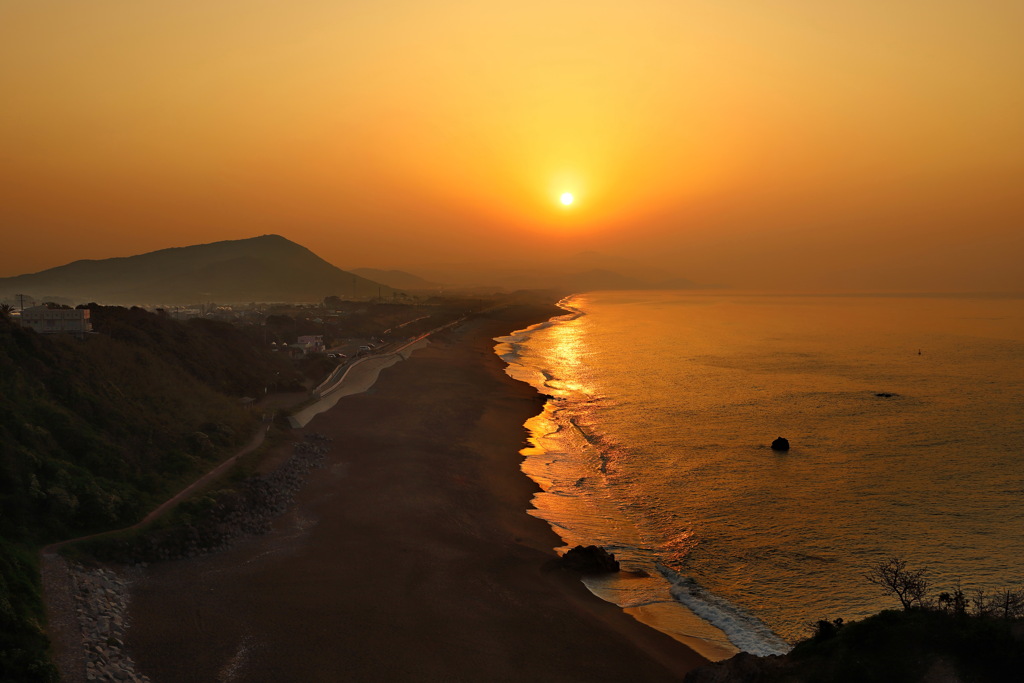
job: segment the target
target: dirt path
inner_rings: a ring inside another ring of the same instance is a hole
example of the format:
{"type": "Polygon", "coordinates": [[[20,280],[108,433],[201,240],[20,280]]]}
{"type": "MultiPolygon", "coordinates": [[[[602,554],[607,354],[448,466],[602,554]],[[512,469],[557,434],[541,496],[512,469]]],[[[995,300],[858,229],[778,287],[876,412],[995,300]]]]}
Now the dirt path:
{"type": "Polygon", "coordinates": [[[240,450],[203,475],[150,512],[139,522],[124,528],[91,534],[50,544],[40,549],[40,571],[47,625],[54,661],[61,673],[63,681],[73,683],[85,680],[85,658],[81,648],[82,635],[77,618],[71,584],[70,571],[66,560],[58,553],[62,547],[72,543],[140,529],[167,513],[183,500],[199,490],[209,485],[229,470],[239,458],[254,451],[263,444],[271,424],[261,424],[249,442],[240,450]]]}

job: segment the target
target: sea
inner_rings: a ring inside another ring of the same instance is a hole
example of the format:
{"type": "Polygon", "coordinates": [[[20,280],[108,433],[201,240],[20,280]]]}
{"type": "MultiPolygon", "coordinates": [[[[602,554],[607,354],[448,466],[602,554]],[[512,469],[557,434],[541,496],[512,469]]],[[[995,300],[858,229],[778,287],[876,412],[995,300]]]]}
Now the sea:
{"type": "Polygon", "coordinates": [[[935,594],[960,580],[966,592],[1024,587],[1024,299],[1008,297],[880,296],[817,296],[712,291],[596,292],[570,296],[559,303],[566,314],[497,339],[496,353],[508,363],[507,373],[549,396],[542,413],[526,422],[530,437],[522,468],[541,487],[530,512],[548,522],[568,546],[600,545],[617,555],[622,573],[585,580],[590,590],[717,661],[740,651],[760,654],[784,653],[820,619],[857,619],[900,605],[864,577],[872,567],[892,557],[904,558],[911,568],[926,568],[935,594]],[[769,444],[780,435],[791,443],[788,452],[773,451],[769,444]]]}

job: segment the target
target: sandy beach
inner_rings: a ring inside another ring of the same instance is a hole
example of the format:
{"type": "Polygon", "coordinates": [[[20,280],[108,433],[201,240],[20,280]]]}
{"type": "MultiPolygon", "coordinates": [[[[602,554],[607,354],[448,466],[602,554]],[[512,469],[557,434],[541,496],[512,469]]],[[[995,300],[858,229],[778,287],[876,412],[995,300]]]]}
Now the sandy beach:
{"type": "Polygon", "coordinates": [[[577,578],[550,566],[560,540],[544,522],[526,514],[535,486],[520,470],[518,450],[525,445],[524,420],[538,412],[541,404],[533,389],[506,376],[491,339],[556,314],[552,307],[523,305],[494,312],[436,336],[426,348],[384,370],[368,392],[341,397],[333,408],[313,418],[303,431],[324,433],[334,440],[324,468],[313,472],[293,509],[266,536],[250,539],[228,551],[188,561],[157,564],[142,571],[133,588],[128,646],[140,670],[158,683],[193,681],[672,681],[706,661],[682,645],[591,595],[577,578]]]}

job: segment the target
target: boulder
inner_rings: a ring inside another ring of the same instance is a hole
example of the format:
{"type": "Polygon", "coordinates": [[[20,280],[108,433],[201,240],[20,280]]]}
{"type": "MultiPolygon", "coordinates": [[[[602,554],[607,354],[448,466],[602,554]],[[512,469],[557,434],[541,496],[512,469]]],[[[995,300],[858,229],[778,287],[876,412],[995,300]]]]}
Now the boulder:
{"type": "Polygon", "coordinates": [[[615,559],[614,554],[608,552],[602,547],[592,545],[584,547],[580,545],[569,550],[561,558],[561,566],[585,574],[611,573],[620,571],[619,562],[615,559]]]}
{"type": "Polygon", "coordinates": [[[789,440],[783,437],[778,437],[773,441],[771,445],[771,449],[777,451],[788,451],[790,448],[789,440]]]}
{"type": "Polygon", "coordinates": [[[702,666],[687,673],[683,683],[734,683],[738,681],[749,683],[757,683],[784,680],[798,680],[786,678],[789,663],[786,657],[773,655],[761,657],[741,652],[727,660],[702,666]]]}

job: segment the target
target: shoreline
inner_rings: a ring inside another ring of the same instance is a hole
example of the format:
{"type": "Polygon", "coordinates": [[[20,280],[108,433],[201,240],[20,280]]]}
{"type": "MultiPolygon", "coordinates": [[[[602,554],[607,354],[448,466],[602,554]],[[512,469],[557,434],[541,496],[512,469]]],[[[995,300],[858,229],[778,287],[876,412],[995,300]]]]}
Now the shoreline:
{"type": "Polygon", "coordinates": [[[334,407],[310,420],[310,428],[334,437],[326,468],[313,475],[290,512],[268,534],[216,555],[148,567],[134,585],[127,644],[142,672],[156,681],[221,680],[468,680],[673,680],[707,661],[684,646],[592,594],[578,577],[550,567],[560,540],[547,523],[526,513],[537,487],[521,470],[518,450],[526,444],[525,420],[538,412],[541,398],[531,386],[507,376],[492,339],[558,314],[556,307],[537,305],[494,311],[440,334],[408,362],[390,367],[364,395],[340,397],[334,407]]]}
{"type": "Polygon", "coordinates": [[[741,605],[730,603],[651,558],[642,541],[622,531],[633,523],[613,507],[601,507],[606,496],[569,483],[590,472],[574,468],[590,459],[605,462],[601,439],[581,426],[577,391],[559,386],[564,379],[548,368],[533,364],[521,346],[530,347],[527,332],[571,324],[588,312],[575,304],[578,295],[570,295],[555,304],[564,313],[550,319],[549,324],[535,325],[500,338],[496,350],[509,366],[508,374],[544,395],[551,394],[555,400],[547,402],[545,413],[525,422],[530,444],[524,451],[523,472],[540,486],[533,514],[548,523],[566,546],[596,543],[615,553],[625,572],[588,578],[585,583],[594,595],[623,609],[638,621],[675,639],[711,661],[722,661],[742,652],[764,655],[779,654],[789,650],[791,645],[782,641],[741,605]],[[568,432],[576,438],[552,442],[568,432]],[[594,521],[613,518],[623,523],[594,521]]]}
{"type": "MultiPolygon", "coordinates": [[[[712,662],[723,661],[743,651],[728,633],[674,594],[672,582],[660,572],[658,565],[625,556],[616,548],[613,538],[604,538],[610,550],[615,550],[624,569],[624,573],[587,577],[584,583],[592,593],[607,602],[614,604],[640,622],[671,637],[712,662]],[[631,571],[639,573],[639,577],[629,575],[631,571]]],[[[540,495],[534,498],[536,517],[546,522],[559,537],[566,548],[579,544],[602,543],[598,536],[568,532],[573,525],[571,518],[559,521],[560,503],[544,504],[561,498],[548,498],[549,474],[546,468],[554,454],[546,449],[547,432],[562,428],[572,430],[589,448],[598,449],[600,445],[579,424],[574,416],[555,418],[567,409],[560,401],[546,403],[544,412],[528,420],[524,426],[528,434],[529,445],[523,452],[522,472],[536,484],[540,495]]],[[[530,386],[543,397],[553,393],[557,399],[562,392],[547,385],[553,378],[548,371],[525,362],[521,355],[522,345],[532,332],[572,321],[587,314],[571,304],[577,295],[571,295],[558,300],[556,314],[547,320],[496,338],[495,353],[507,364],[506,373],[514,379],[530,386]]]]}

